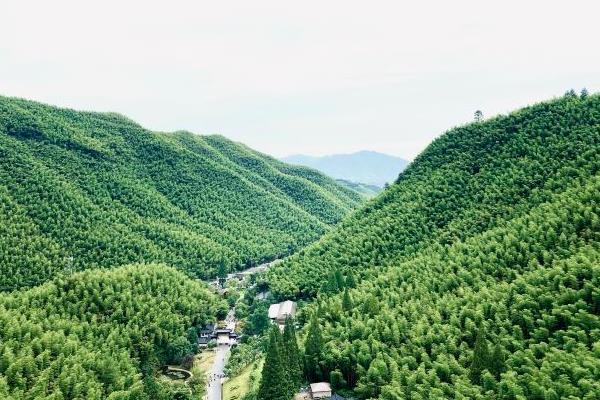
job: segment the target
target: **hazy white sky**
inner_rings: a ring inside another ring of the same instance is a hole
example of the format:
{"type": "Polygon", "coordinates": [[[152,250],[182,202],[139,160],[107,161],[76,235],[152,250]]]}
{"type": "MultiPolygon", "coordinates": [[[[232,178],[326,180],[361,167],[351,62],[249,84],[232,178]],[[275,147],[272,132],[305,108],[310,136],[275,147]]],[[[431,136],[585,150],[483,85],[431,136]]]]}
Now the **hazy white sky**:
{"type": "Polygon", "coordinates": [[[412,158],[434,138],[450,127],[472,120],[474,110],[481,108],[486,117],[564,93],[568,88],[600,90],[599,1],[508,0],[496,1],[352,1],[348,0],[158,1],[43,1],[3,0],[0,9],[0,94],[22,97],[79,109],[121,112],[151,129],[169,131],[184,129],[199,133],[219,133],[277,157],[294,153],[322,154],[370,149],[412,158]]]}

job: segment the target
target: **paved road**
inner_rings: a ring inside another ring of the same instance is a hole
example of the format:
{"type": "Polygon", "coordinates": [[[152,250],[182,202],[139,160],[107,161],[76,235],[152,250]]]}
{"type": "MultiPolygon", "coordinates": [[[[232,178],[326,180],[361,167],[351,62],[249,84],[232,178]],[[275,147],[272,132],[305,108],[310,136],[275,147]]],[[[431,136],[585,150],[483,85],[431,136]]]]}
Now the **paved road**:
{"type": "MultiPolygon", "coordinates": [[[[227,358],[228,357],[231,345],[223,344],[218,346],[214,349],[215,353],[215,359],[211,370],[207,377],[207,394],[205,398],[207,400],[221,400],[222,384],[222,380],[224,377],[224,369],[227,358]]],[[[227,329],[234,330],[236,325],[235,314],[235,310],[232,308],[229,312],[225,320],[227,329]]]]}
{"type": "Polygon", "coordinates": [[[211,371],[207,378],[207,394],[205,398],[208,400],[221,400],[222,383],[221,382],[224,375],[224,368],[227,356],[229,352],[230,346],[226,345],[220,345],[214,350],[216,354],[213,366],[211,371]]]}
{"type": "MultiPolygon", "coordinates": [[[[224,377],[224,367],[232,345],[223,344],[218,346],[214,349],[215,353],[215,360],[211,370],[207,377],[207,393],[204,400],[221,400],[222,393],[222,380],[224,377]]],[[[263,272],[271,266],[280,261],[275,259],[275,261],[267,263],[241,271],[242,274],[250,274],[263,272]]],[[[235,309],[233,308],[229,310],[229,311],[225,320],[226,328],[234,331],[236,326],[235,309]]]]}

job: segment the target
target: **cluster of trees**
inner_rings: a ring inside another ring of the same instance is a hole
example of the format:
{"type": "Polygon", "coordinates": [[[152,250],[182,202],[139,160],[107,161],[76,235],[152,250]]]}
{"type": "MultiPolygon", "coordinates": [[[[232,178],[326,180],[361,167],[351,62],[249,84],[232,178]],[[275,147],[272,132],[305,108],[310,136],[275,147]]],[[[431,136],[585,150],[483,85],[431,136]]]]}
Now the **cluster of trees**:
{"type": "Polygon", "coordinates": [[[198,328],[227,314],[227,305],[203,285],[188,278],[181,272],[169,267],[158,265],[133,265],[107,270],[92,270],[54,279],[38,287],[0,296],[0,397],[14,399],[63,399],[74,398],[123,400],[128,399],[172,399],[178,389],[161,383],[156,377],[157,372],[164,364],[181,362],[185,355],[195,350],[198,328]]]}
{"type": "Polygon", "coordinates": [[[528,214],[487,232],[451,246],[435,245],[408,261],[379,270],[347,293],[353,304],[352,308],[345,307],[345,294],[319,297],[317,306],[323,346],[317,357],[315,375],[327,378],[338,388],[350,388],[362,398],[490,398],[597,398],[600,394],[600,279],[600,176],[585,184],[578,185],[528,214]]]}
{"type": "Polygon", "coordinates": [[[408,167],[395,184],[309,248],[272,269],[268,274],[273,293],[280,297],[316,298],[310,309],[316,317],[307,326],[305,373],[309,379],[328,379],[336,390],[348,390],[363,399],[439,399],[452,398],[547,399],[572,398],[591,399],[600,397],[600,155],[600,95],[578,96],[571,92],[563,98],[453,130],[438,139],[408,167]],[[354,289],[338,283],[349,274],[356,282],[354,289]]]}
{"type": "Polygon", "coordinates": [[[265,361],[262,373],[261,380],[256,398],[262,400],[290,400],[299,389],[303,381],[302,372],[302,360],[297,341],[294,324],[292,320],[288,318],[285,324],[283,335],[277,326],[273,326],[269,332],[269,342],[266,350],[265,361]]]}
{"type": "Polygon", "coordinates": [[[242,341],[232,348],[225,368],[225,372],[228,377],[236,377],[244,368],[263,357],[266,351],[268,343],[268,335],[261,335],[259,336],[243,336],[242,341]]]}
{"type": "Polygon", "coordinates": [[[148,131],[126,118],[113,114],[88,113],[56,108],[29,101],[0,97],[0,291],[39,285],[58,273],[141,262],[168,263],[194,277],[203,278],[215,276],[219,266],[224,264],[228,270],[249,266],[283,256],[317,239],[361,201],[360,196],[344,188],[331,179],[305,168],[289,166],[219,136],[200,136],[182,132],[167,134],[148,131]]]}

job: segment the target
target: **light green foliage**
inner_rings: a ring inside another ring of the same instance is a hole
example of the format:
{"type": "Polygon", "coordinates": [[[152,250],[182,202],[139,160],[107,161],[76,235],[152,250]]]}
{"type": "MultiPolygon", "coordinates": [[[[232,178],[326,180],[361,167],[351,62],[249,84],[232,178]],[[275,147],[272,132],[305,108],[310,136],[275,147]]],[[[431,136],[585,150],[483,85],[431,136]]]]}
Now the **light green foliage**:
{"type": "Polygon", "coordinates": [[[192,344],[185,339],[188,327],[203,324],[226,312],[226,305],[212,294],[201,284],[188,279],[184,274],[168,267],[157,265],[132,265],[109,270],[93,270],[57,278],[39,287],[0,296],[0,392],[8,390],[10,399],[66,398],[105,399],[112,393],[111,398],[136,398],[135,393],[148,394],[155,393],[156,398],[170,398],[169,390],[154,379],[155,368],[171,361],[172,352],[189,351],[192,344]]]}
{"type": "Polygon", "coordinates": [[[548,200],[552,194],[566,189],[574,180],[585,179],[596,172],[599,163],[600,119],[600,96],[595,95],[582,99],[570,96],[528,107],[514,113],[454,129],[438,138],[401,173],[396,183],[377,198],[371,201],[314,244],[299,252],[268,272],[272,293],[279,298],[299,297],[312,298],[327,280],[330,273],[338,269],[344,272],[352,270],[357,281],[372,267],[384,266],[413,257],[416,252],[423,251],[435,243],[446,246],[485,231],[548,200]]]}
{"type": "Polygon", "coordinates": [[[111,267],[140,262],[166,263],[199,278],[214,277],[220,267],[223,272],[284,256],[317,239],[361,201],[359,195],[338,185],[335,181],[307,168],[290,166],[219,136],[201,136],[183,132],[168,134],[148,131],[126,118],[115,114],[80,112],[52,107],[29,101],[0,97],[0,290],[9,291],[16,288],[36,286],[59,273],[101,267],[111,267]]]}
{"type": "Polygon", "coordinates": [[[228,377],[234,377],[236,376],[249,365],[255,362],[262,357],[267,346],[268,337],[265,335],[261,336],[256,336],[246,337],[243,342],[238,344],[232,348],[225,369],[225,371],[228,377]]]}
{"type": "Polygon", "coordinates": [[[477,399],[574,398],[591,399],[600,397],[600,152],[600,95],[590,95],[584,98],[572,95],[530,107],[512,114],[456,128],[435,141],[400,176],[397,182],[318,242],[274,268],[268,275],[272,292],[279,297],[313,298],[320,290],[328,291],[331,274],[352,272],[357,287],[332,294],[324,292],[307,312],[318,309],[318,320],[308,324],[307,347],[318,330],[322,337],[318,361],[311,370],[322,373],[322,377],[352,390],[358,398],[407,399],[435,399],[462,398],[477,399]],[[346,294],[350,296],[353,307],[349,309],[346,294]]]}

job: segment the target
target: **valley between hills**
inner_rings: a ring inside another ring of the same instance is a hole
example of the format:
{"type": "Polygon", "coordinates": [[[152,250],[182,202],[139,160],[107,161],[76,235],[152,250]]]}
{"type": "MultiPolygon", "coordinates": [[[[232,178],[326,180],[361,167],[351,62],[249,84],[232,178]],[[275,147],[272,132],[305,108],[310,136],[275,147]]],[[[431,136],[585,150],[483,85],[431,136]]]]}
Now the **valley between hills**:
{"type": "Polygon", "coordinates": [[[156,133],[119,114],[75,111],[16,98],[0,97],[0,399],[142,399],[275,400],[324,396],[341,399],[597,399],[600,392],[600,95],[570,92],[561,97],[454,128],[439,136],[381,192],[369,200],[355,189],[309,167],[290,165],[218,135],[204,136],[188,132],[156,133]]]}

